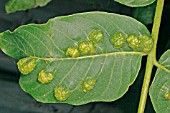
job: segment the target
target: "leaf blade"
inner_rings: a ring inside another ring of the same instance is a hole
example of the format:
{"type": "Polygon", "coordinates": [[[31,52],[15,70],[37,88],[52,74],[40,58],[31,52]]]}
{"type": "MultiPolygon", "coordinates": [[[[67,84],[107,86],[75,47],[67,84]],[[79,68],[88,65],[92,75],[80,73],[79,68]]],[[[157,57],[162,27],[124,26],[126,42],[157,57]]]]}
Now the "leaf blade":
{"type": "Polygon", "coordinates": [[[154,2],[154,3],[145,7],[139,7],[134,9],[132,13],[132,16],[141,22],[145,24],[145,25],[150,24],[153,22],[155,12],[156,6],[156,2],[154,2]]]}
{"type": "Polygon", "coordinates": [[[6,4],[5,6],[7,13],[12,13],[17,11],[24,10],[32,8],[39,6],[42,6],[40,7],[44,6],[51,1],[53,0],[29,0],[25,1],[21,0],[9,0],[6,4]]]}
{"type": "Polygon", "coordinates": [[[155,0],[141,0],[143,1],[139,0],[114,0],[122,4],[132,7],[139,7],[146,6],[153,3],[155,0]]]}
{"type": "Polygon", "coordinates": [[[35,99],[41,102],[50,103],[67,103],[77,105],[85,104],[85,103],[97,101],[113,101],[119,98],[124,95],[127,91],[130,85],[134,82],[136,78],[141,65],[141,59],[144,54],[133,50],[127,45],[121,48],[114,48],[110,41],[111,36],[118,32],[123,32],[127,35],[135,34],[140,36],[142,35],[146,35],[150,36],[150,34],[146,27],[142,24],[134,19],[126,16],[116,14],[112,14],[103,12],[92,12],[88,13],[84,13],[72,15],[70,16],[58,17],[48,21],[46,24],[38,25],[32,24],[24,26],[18,28],[13,32],[6,31],[0,35],[0,47],[3,52],[17,59],[17,60],[28,57],[36,60],[37,65],[33,71],[27,75],[21,75],[19,83],[23,90],[27,92],[32,95],[35,99]],[[76,58],[68,58],[65,54],[68,47],[73,46],[77,47],[79,41],[83,40],[88,41],[88,36],[91,31],[96,28],[102,31],[104,35],[103,41],[95,46],[96,50],[94,55],[81,56],[76,58]],[[37,80],[38,74],[41,70],[45,70],[54,74],[54,80],[47,84],[42,84],[37,80]],[[65,88],[69,88],[70,92],[68,96],[69,97],[62,101],[56,99],[54,95],[54,88],[60,86],[65,88]],[[93,79],[95,83],[93,88],[85,93],[82,86],[88,78],[93,79]]]}
{"type": "MultiPolygon", "coordinates": [[[[67,47],[71,46],[72,45],[77,45],[79,40],[84,40],[86,39],[88,34],[91,30],[95,28],[102,29],[106,38],[104,39],[103,43],[99,43],[99,45],[102,49],[101,51],[99,47],[96,51],[98,55],[104,52],[108,53],[121,51],[119,50],[120,49],[116,49],[111,45],[109,40],[112,35],[118,32],[122,32],[126,34],[127,35],[135,34],[136,35],[141,35],[145,34],[149,36],[150,36],[150,34],[146,27],[144,25],[130,17],[124,16],[125,15],[112,14],[104,12],[88,12],[90,13],[77,14],[64,17],[59,17],[52,19],[46,24],[45,24],[38,26],[33,24],[22,26],[17,29],[12,33],[8,31],[5,32],[1,35],[5,35],[7,40],[9,41],[12,39],[6,36],[6,34],[14,38],[11,38],[15,40],[19,39],[24,41],[25,47],[29,48],[29,50],[23,50],[21,51],[25,51],[30,54],[17,57],[16,58],[17,53],[9,56],[15,57],[14,58],[18,59],[30,56],[45,57],[51,57],[50,54],[51,52],[56,55],[51,55],[54,57],[66,57],[63,53],[59,52],[58,54],[59,49],[56,49],[55,45],[62,50],[66,51],[67,47]],[[36,47],[43,47],[44,51],[43,53],[36,47]],[[33,52],[32,48],[33,47],[36,52],[37,53],[33,52]],[[50,39],[47,43],[46,38],[50,39]],[[112,22],[108,24],[109,20],[110,21],[112,22]],[[97,20],[97,23],[93,22],[97,20]],[[40,36],[40,39],[36,38],[40,36]],[[28,51],[32,49],[32,52],[28,51]],[[81,28],[83,31],[79,30],[81,28]],[[47,44],[44,44],[45,41],[47,44]],[[65,28],[67,25],[67,29],[65,28]],[[64,45],[67,44],[67,46],[64,45]],[[41,33],[36,33],[39,32],[41,33]],[[27,38],[22,38],[25,37],[27,38]],[[33,42],[31,41],[34,40],[33,42]],[[57,55],[59,56],[54,56],[57,55]]],[[[1,40],[2,47],[1,48],[3,51],[7,51],[3,47],[7,42],[3,41],[5,39],[1,40]]],[[[126,47],[121,50],[122,51],[130,51],[132,50],[128,47],[126,47]]],[[[17,44],[13,44],[16,45],[17,47],[17,44]]]]}
{"type": "MultiPolygon", "coordinates": [[[[32,89],[29,91],[27,90],[28,94],[29,92],[33,97],[42,102],[55,103],[62,103],[62,101],[57,101],[53,96],[53,89],[57,86],[61,84],[68,87],[73,91],[68,99],[63,103],[67,103],[77,105],[85,104],[86,103],[96,101],[113,101],[119,98],[124,95],[125,91],[127,91],[130,84],[132,84],[137,76],[137,74],[140,68],[140,63],[142,56],[137,54],[136,55],[128,53],[129,54],[117,53],[119,54],[114,53],[116,54],[111,54],[108,56],[105,55],[101,56],[85,58],[82,58],[78,60],[76,59],[70,59],[68,60],[73,60],[68,63],[66,60],[62,60],[58,64],[59,60],[53,63],[60,65],[58,66],[55,65],[57,68],[55,75],[57,75],[56,79],[48,86],[41,86],[43,85],[39,86],[44,88],[37,89],[37,85],[39,84],[36,76],[33,76],[33,78],[30,78],[31,75],[25,76],[21,76],[20,80],[20,84],[23,89],[26,89],[26,86],[32,86],[27,89],[32,89]],[[97,79],[94,89],[87,93],[87,94],[82,91],[82,82],[87,76],[93,78],[97,79]],[[51,90],[49,91],[48,90],[47,96],[43,96],[47,93],[41,93],[40,95],[40,91],[44,91],[43,89],[51,90]],[[30,82],[27,83],[27,80],[33,80],[34,77],[34,81],[30,83],[30,82]],[[124,69],[124,71],[120,71],[119,67],[124,69]],[[113,68],[111,71],[110,67],[111,68],[116,66],[118,68],[113,68]],[[133,61],[133,64],[134,62],[133,67],[129,66],[130,64],[131,66],[133,61]],[[123,77],[126,73],[128,77],[123,77]],[[124,63],[126,63],[126,65],[121,65],[124,63]],[[120,63],[120,65],[115,65],[119,63],[120,63]],[[129,68],[126,67],[128,64],[129,68]],[[64,72],[66,71],[64,70],[70,70],[68,71],[64,72]],[[44,102],[44,99],[48,99],[46,100],[44,102]],[[27,84],[24,84],[25,81],[27,84]],[[104,92],[101,94],[99,93],[104,92]],[[112,91],[109,90],[112,89],[112,91]],[[130,63],[129,61],[130,58],[130,63]],[[67,81],[66,83],[64,82],[67,81]],[[36,85],[31,85],[34,84],[36,85]],[[48,88],[51,87],[53,88],[48,88]],[[49,96],[48,93],[50,94],[49,96]]],[[[42,67],[38,70],[36,68],[37,72],[33,72],[32,74],[38,73],[42,68],[43,67],[39,65],[38,67],[42,67]]],[[[46,67],[45,63],[42,64],[44,64],[44,68],[46,67]]]]}
{"type": "MultiPolygon", "coordinates": [[[[166,99],[165,94],[169,94],[170,82],[170,73],[169,73],[164,70],[160,68],[158,68],[156,72],[156,74],[150,88],[149,92],[151,99],[153,105],[156,112],[157,113],[168,113],[170,112],[169,105],[169,101],[170,100],[166,99]]],[[[170,50],[167,50],[161,57],[159,61],[159,63],[166,67],[168,69],[170,69],[170,62],[169,58],[170,50]]]]}

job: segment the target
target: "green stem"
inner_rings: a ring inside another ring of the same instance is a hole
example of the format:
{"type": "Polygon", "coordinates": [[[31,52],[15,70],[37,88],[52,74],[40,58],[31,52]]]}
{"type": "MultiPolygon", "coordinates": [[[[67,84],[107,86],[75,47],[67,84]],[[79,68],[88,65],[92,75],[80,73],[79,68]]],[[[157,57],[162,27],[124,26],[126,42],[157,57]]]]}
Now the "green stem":
{"type": "Polygon", "coordinates": [[[156,61],[155,60],[154,64],[156,67],[161,69],[169,73],[170,73],[170,70],[168,69],[164,66],[160,64],[156,61]]]}
{"type": "Polygon", "coordinates": [[[145,107],[148,94],[150,79],[151,79],[152,69],[154,65],[154,64],[156,61],[156,52],[158,37],[159,31],[161,20],[164,3],[164,0],[158,0],[157,3],[156,11],[155,13],[154,22],[152,30],[152,38],[154,39],[154,43],[152,51],[150,52],[147,58],[146,70],[145,72],[143,84],[141,94],[138,110],[138,113],[144,113],[144,111],[145,107]]]}

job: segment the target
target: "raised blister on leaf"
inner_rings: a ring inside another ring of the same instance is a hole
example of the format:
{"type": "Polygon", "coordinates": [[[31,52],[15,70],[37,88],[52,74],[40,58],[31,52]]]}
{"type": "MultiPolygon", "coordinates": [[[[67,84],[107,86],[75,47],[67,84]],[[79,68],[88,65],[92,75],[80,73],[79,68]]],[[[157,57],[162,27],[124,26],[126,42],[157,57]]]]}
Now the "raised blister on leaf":
{"type": "Polygon", "coordinates": [[[89,37],[88,35],[89,40],[96,44],[102,41],[104,37],[104,36],[101,30],[95,29],[94,30],[93,29],[91,33],[90,31],[89,37]]]}
{"type": "Polygon", "coordinates": [[[165,93],[164,96],[164,98],[170,100],[170,93],[165,93]]]}
{"type": "Polygon", "coordinates": [[[126,42],[126,35],[120,32],[119,33],[115,33],[113,36],[113,37],[110,38],[110,42],[113,44],[114,48],[119,48],[123,46],[126,42]]]}
{"type": "Polygon", "coordinates": [[[78,57],[79,56],[79,52],[78,48],[74,47],[69,47],[68,49],[67,47],[66,56],[68,56],[74,58],[78,57]]]}
{"type": "Polygon", "coordinates": [[[83,92],[87,92],[91,90],[92,90],[96,83],[96,80],[92,79],[93,78],[89,78],[85,79],[82,86],[83,90],[83,92]]]}
{"type": "Polygon", "coordinates": [[[165,86],[162,86],[161,91],[163,94],[164,98],[170,100],[170,95],[169,91],[170,91],[168,86],[167,85],[163,85],[165,86]]]}
{"type": "Polygon", "coordinates": [[[55,87],[54,91],[55,97],[57,100],[62,101],[66,100],[68,97],[70,93],[70,89],[66,88],[62,86],[59,86],[55,87]]]}
{"type": "Polygon", "coordinates": [[[41,70],[38,75],[38,81],[43,84],[49,83],[50,82],[54,79],[54,75],[53,74],[49,72],[45,72],[45,70],[41,70]]]}
{"type": "Polygon", "coordinates": [[[33,59],[29,57],[21,59],[20,59],[17,64],[18,66],[19,71],[23,74],[28,74],[33,71],[36,65],[36,63],[35,59],[33,59]]]}
{"type": "Polygon", "coordinates": [[[82,41],[81,43],[80,41],[78,48],[79,46],[79,51],[80,51],[82,55],[93,54],[94,54],[95,50],[95,46],[94,46],[93,42],[89,41],[82,41]]]}
{"type": "Polygon", "coordinates": [[[143,43],[141,43],[143,46],[143,52],[145,53],[149,53],[151,50],[153,46],[153,39],[150,37],[146,35],[143,35],[141,38],[141,42],[143,43]]]}
{"type": "Polygon", "coordinates": [[[131,36],[128,36],[127,40],[129,47],[130,47],[135,50],[138,49],[139,49],[139,48],[141,44],[141,40],[139,36],[133,35],[129,35],[131,36]]]}

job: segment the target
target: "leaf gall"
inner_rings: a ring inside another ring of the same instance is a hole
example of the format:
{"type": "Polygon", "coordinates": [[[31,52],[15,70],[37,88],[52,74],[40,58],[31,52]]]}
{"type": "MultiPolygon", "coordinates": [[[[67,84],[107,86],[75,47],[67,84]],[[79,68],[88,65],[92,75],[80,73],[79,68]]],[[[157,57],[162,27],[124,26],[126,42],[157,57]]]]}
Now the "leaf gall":
{"type": "Polygon", "coordinates": [[[88,79],[84,80],[82,88],[83,88],[83,92],[85,92],[85,93],[93,89],[94,86],[96,82],[96,80],[90,78],[86,78],[88,79]]]}
{"type": "Polygon", "coordinates": [[[78,57],[79,55],[79,50],[77,48],[73,47],[69,47],[66,52],[66,56],[68,56],[74,58],[78,57]]]}
{"type": "Polygon", "coordinates": [[[127,40],[129,47],[130,47],[134,50],[140,49],[139,48],[141,43],[140,37],[135,35],[131,35],[129,36],[128,36],[127,40]]]}
{"type": "Polygon", "coordinates": [[[123,46],[126,42],[126,35],[120,32],[115,34],[114,33],[113,37],[110,38],[111,45],[112,43],[114,47],[115,48],[119,48],[123,46]]]}
{"type": "Polygon", "coordinates": [[[91,33],[90,31],[89,37],[88,35],[89,40],[96,44],[102,41],[104,37],[103,33],[99,30],[95,29],[94,30],[93,29],[91,33]]]}
{"type": "Polygon", "coordinates": [[[80,51],[82,55],[94,54],[95,50],[95,48],[94,44],[90,41],[82,41],[84,42],[80,42],[79,45],[79,51],[80,51]]]}
{"type": "Polygon", "coordinates": [[[36,65],[36,63],[35,59],[33,59],[28,57],[26,58],[20,59],[17,63],[19,71],[23,74],[26,74],[24,75],[28,74],[33,71],[36,65]]]}
{"type": "Polygon", "coordinates": [[[54,75],[51,73],[45,72],[45,70],[41,70],[38,75],[38,81],[43,84],[49,83],[50,82],[54,79],[54,75]]]}
{"type": "Polygon", "coordinates": [[[62,101],[66,100],[68,98],[70,91],[70,89],[66,88],[65,88],[62,86],[58,86],[56,87],[55,87],[54,91],[55,97],[57,100],[62,101]]]}

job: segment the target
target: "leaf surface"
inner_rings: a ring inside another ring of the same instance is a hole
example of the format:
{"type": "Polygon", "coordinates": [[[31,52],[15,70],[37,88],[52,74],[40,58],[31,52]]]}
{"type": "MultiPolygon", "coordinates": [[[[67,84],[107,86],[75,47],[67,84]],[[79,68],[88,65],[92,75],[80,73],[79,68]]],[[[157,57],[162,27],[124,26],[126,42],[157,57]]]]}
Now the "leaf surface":
{"type": "MultiPolygon", "coordinates": [[[[156,112],[157,113],[170,113],[170,95],[169,96],[170,92],[170,73],[160,68],[158,68],[156,72],[155,78],[154,79],[150,88],[150,95],[152,103],[156,112]],[[168,95],[169,97],[167,97],[168,95]]],[[[159,63],[166,67],[166,68],[170,70],[170,50],[169,50],[165,52],[161,57],[159,61],[159,63]]]]}
{"type": "Polygon", "coordinates": [[[42,6],[40,7],[44,6],[51,1],[53,0],[9,0],[5,6],[6,8],[7,13],[12,13],[17,11],[24,10],[37,7],[38,6],[42,6]]]}
{"type": "Polygon", "coordinates": [[[36,60],[36,64],[35,68],[32,72],[27,75],[21,75],[20,80],[20,85],[22,89],[30,94],[37,100],[41,102],[48,103],[67,103],[77,105],[84,104],[89,102],[102,101],[113,101],[121,97],[125,94],[129,87],[135,80],[138,74],[141,64],[141,59],[144,54],[140,52],[135,51],[126,45],[120,48],[114,48],[110,42],[110,38],[117,32],[122,32],[127,35],[133,34],[140,35],[146,35],[150,36],[149,32],[145,26],[131,17],[103,12],[91,12],[85,13],[76,14],[68,16],[58,17],[50,20],[45,24],[40,25],[32,24],[24,26],[18,28],[13,32],[7,31],[0,34],[0,47],[2,51],[8,55],[13,57],[18,60],[22,58],[30,57],[36,60]],[[103,40],[99,43],[95,45],[95,53],[91,55],[81,55],[76,58],[67,57],[66,52],[67,48],[71,46],[77,47],[80,41],[89,41],[88,36],[90,32],[96,29],[101,30],[104,36],[103,40]],[[46,70],[54,74],[54,78],[51,82],[46,84],[42,84],[38,81],[37,77],[41,70],[46,70]],[[63,101],[57,100],[54,95],[54,88],[60,86],[69,89],[68,98],[63,101]],[[93,79],[94,87],[90,90],[84,92],[83,85],[87,79],[93,79]]]}
{"type": "Polygon", "coordinates": [[[114,0],[124,5],[126,5],[132,7],[139,7],[146,6],[153,3],[153,2],[157,0],[114,0]]]}
{"type": "Polygon", "coordinates": [[[153,23],[154,16],[156,7],[156,2],[153,3],[153,4],[143,7],[138,7],[133,10],[132,16],[138,20],[146,25],[149,24],[153,23]]]}

